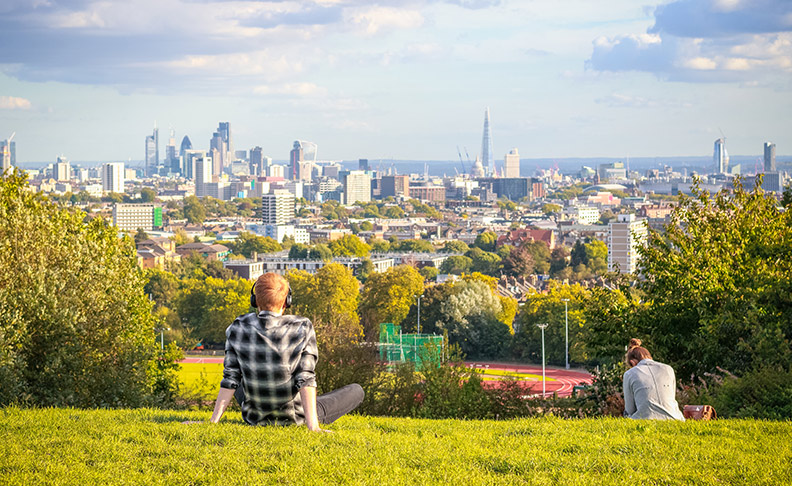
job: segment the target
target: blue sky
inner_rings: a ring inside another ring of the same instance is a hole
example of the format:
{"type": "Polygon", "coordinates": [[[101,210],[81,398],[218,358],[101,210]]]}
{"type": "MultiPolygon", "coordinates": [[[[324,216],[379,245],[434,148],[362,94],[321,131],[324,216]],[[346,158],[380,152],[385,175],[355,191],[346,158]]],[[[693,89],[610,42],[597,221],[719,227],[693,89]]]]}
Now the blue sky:
{"type": "Polygon", "coordinates": [[[16,132],[18,159],[24,161],[52,161],[61,153],[73,160],[142,160],[145,136],[157,121],[162,146],[172,126],[178,143],[186,133],[197,148],[206,148],[218,121],[230,121],[236,149],[259,145],[274,159],[286,159],[295,138],[318,143],[320,159],[387,158],[429,160],[455,160],[457,145],[467,148],[472,158],[480,149],[484,109],[490,106],[496,160],[516,146],[522,157],[649,156],[710,155],[713,141],[724,132],[730,154],[760,154],[764,140],[775,141],[779,154],[792,154],[792,2],[785,0],[682,0],[637,2],[633,0],[317,0],[313,1],[107,0],[4,0],[0,5],[0,139],[16,132]]]}

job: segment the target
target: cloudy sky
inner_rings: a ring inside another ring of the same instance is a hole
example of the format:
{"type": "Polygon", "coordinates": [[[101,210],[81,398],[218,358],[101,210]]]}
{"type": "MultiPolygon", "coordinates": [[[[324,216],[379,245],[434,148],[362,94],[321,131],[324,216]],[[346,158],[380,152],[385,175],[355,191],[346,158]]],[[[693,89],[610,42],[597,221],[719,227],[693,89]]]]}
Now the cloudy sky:
{"type": "Polygon", "coordinates": [[[318,143],[320,159],[387,158],[429,160],[455,160],[458,145],[473,157],[480,151],[484,109],[490,106],[496,159],[517,146],[522,157],[643,156],[710,155],[714,139],[724,132],[730,154],[759,155],[765,140],[775,141],[779,154],[792,154],[792,0],[544,0],[324,0],[300,1],[148,0],[1,0],[0,5],[0,139],[15,131],[19,161],[52,161],[59,154],[82,161],[143,159],[144,138],[157,122],[162,146],[172,126],[178,141],[188,134],[197,148],[206,148],[218,121],[230,121],[237,149],[259,145],[274,159],[285,159],[295,138],[318,143]]]}

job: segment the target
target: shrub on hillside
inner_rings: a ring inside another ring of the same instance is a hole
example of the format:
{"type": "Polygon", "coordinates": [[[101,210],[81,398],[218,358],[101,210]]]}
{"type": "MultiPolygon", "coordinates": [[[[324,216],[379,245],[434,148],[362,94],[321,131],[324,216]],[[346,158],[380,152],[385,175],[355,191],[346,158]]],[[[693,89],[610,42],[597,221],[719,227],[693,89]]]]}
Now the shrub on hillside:
{"type": "Polygon", "coordinates": [[[172,375],[160,373],[151,363],[157,356],[153,329],[158,324],[151,313],[151,304],[143,290],[144,278],[137,266],[135,248],[130,237],[119,238],[118,232],[101,218],[84,221],[85,213],[60,207],[28,189],[25,176],[19,171],[0,179],[0,278],[0,405],[18,402],[44,406],[105,407],[146,405],[163,399],[154,395],[172,388],[162,380],[172,379],[172,375]]]}

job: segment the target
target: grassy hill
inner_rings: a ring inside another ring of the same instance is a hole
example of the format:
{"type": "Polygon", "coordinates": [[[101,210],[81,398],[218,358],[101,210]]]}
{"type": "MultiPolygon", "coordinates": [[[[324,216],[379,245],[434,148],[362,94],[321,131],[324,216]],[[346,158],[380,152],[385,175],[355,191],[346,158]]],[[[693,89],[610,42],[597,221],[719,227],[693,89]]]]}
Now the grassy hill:
{"type": "Polygon", "coordinates": [[[238,413],[230,413],[221,425],[179,423],[185,420],[207,420],[210,413],[149,410],[90,410],[56,409],[30,410],[0,409],[0,484],[369,484],[631,484],[792,484],[792,422],[725,420],[709,423],[669,423],[612,419],[565,420],[550,418],[495,422],[489,421],[420,420],[350,416],[330,426],[334,434],[313,434],[302,428],[249,427],[241,423],[238,413]]]}

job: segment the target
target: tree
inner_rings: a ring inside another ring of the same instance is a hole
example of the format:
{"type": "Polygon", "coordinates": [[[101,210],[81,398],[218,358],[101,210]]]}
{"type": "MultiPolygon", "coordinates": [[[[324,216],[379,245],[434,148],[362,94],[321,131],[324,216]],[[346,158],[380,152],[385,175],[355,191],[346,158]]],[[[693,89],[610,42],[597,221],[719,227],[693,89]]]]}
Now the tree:
{"type": "Polygon", "coordinates": [[[440,272],[446,274],[454,274],[459,275],[470,272],[472,267],[472,259],[466,256],[460,255],[449,256],[446,260],[444,260],[440,267],[440,272]]]}
{"type": "Polygon", "coordinates": [[[565,304],[563,299],[569,299],[568,303],[570,362],[577,363],[585,363],[590,359],[584,338],[586,319],[583,307],[588,297],[588,291],[580,285],[562,285],[551,281],[547,293],[530,293],[520,310],[513,348],[514,359],[527,360],[537,363],[541,363],[541,331],[535,324],[548,323],[545,333],[546,358],[548,363],[559,365],[565,365],[565,304]]]}
{"type": "Polygon", "coordinates": [[[552,250],[550,260],[550,275],[555,278],[559,278],[561,274],[569,265],[570,252],[568,248],[564,246],[559,246],[552,250]]]}
{"type": "Polygon", "coordinates": [[[157,194],[153,189],[149,188],[142,188],[141,191],[141,201],[144,203],[149,203],[154,202],[157,196],[157,194]]]}
{"type": "Polygon", "coordinates": [[[599,223],[602,224],[607,224],[611,221],[617,218],[616,214],[612,212],[614,211],[608,210],[607,210],[602,213],[601,212],[599,223]]]}
{"type": "Polygon", "coordinates": [[[309,246],[299,243],[294,243],[289,250],[288,259],[307,259],[309,254],[309,246]]]}
{"type": "Polygon", "coordinates": [[[789,370],[792,365],[792,300],[792,211],[779,211],[775,197],[762,191],[760,176],[753,191],[744,190],[739,180],[735,181],[733,192],[723,190],[713,195],[693,185],[691,197],[681,196],[663,233],[650,229],[649,245],[639,251],[638,273],[646,277],[637,283],[645,301],[652,303],[644,312],[637,312],[632,320],[640,337],[657,358],[676,366],[680,375],[713,371],[717,365],[739,375],[763,367],[779,367],[789,370]]]}
{"type": "Polygon", "coordinates": [[[482,250],[490,252],[495,250],[497,239],[497,234],[491,231],[486,231],[479,234],[475,239],[474,246],[482,250]]]}
{"type": "Polygon", "coordinates": [[[326,244],[318,243],[309,250],[308,257],[310,259],[328,261],[332,260],[333,254],[330,248],[326,244]]]}
{"type": "Polygon", "coordinates": [[[440,251],[442,253],[465,253],[469,250],[469,246],[465,243],[459,240],[452,240],[448,241],[440,251]]]}
{"type": "Polygon", "coordinates": [[[383,216],[390,219],[399,219],[405,217],[405,212],[398,206],[389,206],[384,210],[383,216]]]}
{"type": "Polygon", "coordinates": [[[409,252],[420,253],[430,253],[434,252],[434,246],[429,241],[417,239],[406,239],[390,246],[393,251],[409,252]]]}
{"type": "Polygon", "coordinates": [[[276,252],[283,250],[280,244],[272,238],[259,236],[249,232],[241,232],[234,244],[234,249],[236,253],[243,255],[247,258],[251,258],[254,252],[263,254],[276,252]]]}
{"type": "Polygon", "coordinates": [[[134,237],[134,240],[135,244],[139,244],[141,242],[149,239],[149,236],[143,228],[138,228],[136,233],[134,237]]]}
{"type": "Polygon", "coordinates": [[[534,261],[532,255],[524,245],[519,246],[521,247],[514,248],[510,251],[507,257],[503,259],[503,269],[507,275],[516,276],[526,276],[532,274],[534,270],[534,261]]]}
{"type": "Polygon", "coordinates": [[[289,271],[286,276],[293,291],[293,300],[292,313],[308,317],[314,324],[320,349],[332,350],[352,342],[358,342],[364,337],[357,312],[359,295],[359,283],[350,270],[339,264],[331,263],[318,270],[316,274],[311,275],[304,271],[289,271]]]}
{"type": "Polygon", "coordinates": [[[360,230],[363,231],[372,231],[373,229],[373,224],[369,221],[363,221],[360,225],[360,230]]]}
{"type": "Polygon", "coordinates": [[[550,251],[548,245],[542,241],[526,241],[520,246],[523,248],[530,254],[534,264],[533,272],[539,274],[547,274],[550,269],[550,251]]]}
{"type": "Polygon", "coordinates": [[[334,256],[340,256],[365,257],[370,253],[371,247],[354,235],[347,234],[341,238],[330,242],[329,247],[334,256]]]}
{"type": "Polygon", "coordinates": [[[121,406],[139,406],[155,402],[152,394],[153,378],[147,371],[157,355],[153,332],[156,322],[151,313],[151,304],[144,292],[144,278],[137,266],[135,249],[130,237],[119,238],[118,232],[100,217],[84,221],[84,213],[57,206],[27,188],[27,177],[19,170],[0,178],[0,299],[0,406],[19,401],[39,406],[78,407],[121,406]]]}
{"type": "Polygon", "coordinates": [[[202,224],[206,217],[206,209],[200,199],[195,196],[187,196],[184,200],[184,205],[183,209],[184,217],[192,224],[202,224]]]}
{"type": "Polygon", "coordinates": [[[221,344],[225,342],[225,330],[234,320],[238,316],[250,311],[250,294],[251,284],[247,280],[232,278],[226,280],[212,277],[208,277],[204,280],[192,279],[183,282],[183,289],[176,301],[176,306],[179,315],[189,327],[193,329],[193,336],[196,341],[203,341],[208,343],[221,344]]]}
{"type": "Polygon", "coordinates": [[[542,206],[542,212],[546,215],[548,216],[552,214],[560,213],[562,209],[560,205],[552,203],[547,203],[542,206]]]}
{"type": "Polygon", "coordinates": [[[360,312],[364,322],[365,333],[370,336],[379,330],[379,324],[385,322],[400,324],[407,314],[416,295],[421,295],[424,289],[424,279],[414,267],[404,265],[388,268],[385,272],[371,274],[366,283],[360,302],[360,312]]]}
{"type": "Polygon", "coordinates": [[[370,239],[371,251],[374,253],[386,253],[391,250],[391,246],[389,242],[381,239],[370,239]]]}
{"type": "Polygon", "coordinates": [[[471,261],[471,270],[474,272],[478,272],[486,275],[495,276],[499,276],[502,265],[500,257],[495,253],[484,251],[479,248],[474,247],[465,254],[471,261]]]}
{"type": "Polygon", "coordinates": [[[427,281],[432,281],[436,280],[436,279],[439,274],[439,270],[432,266],[427,266],[420,269],[419,272],[424,278],[427,281]]]}
{"type": "Polygon", "coordinates": [[[174,233],[172,238],[177,247],[178,246],[183,245],[192,242],[192,239],[188,236],[186,232],[183,228],[178,228],[174,233]]]}
{"type": "Polygon", "coordinates": [[[360,266],[356,269],[355,274],[357,278],[360,282],[365,284],[368,278],[372,274],[376,272],[375,267],[370,259],[366,258],[361,262],[360,266]]]}

